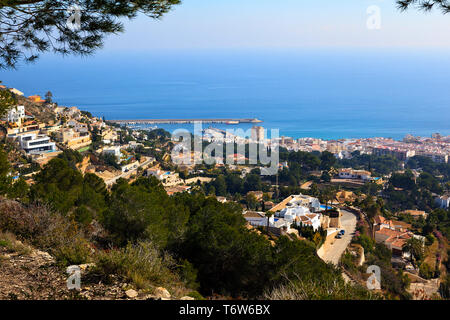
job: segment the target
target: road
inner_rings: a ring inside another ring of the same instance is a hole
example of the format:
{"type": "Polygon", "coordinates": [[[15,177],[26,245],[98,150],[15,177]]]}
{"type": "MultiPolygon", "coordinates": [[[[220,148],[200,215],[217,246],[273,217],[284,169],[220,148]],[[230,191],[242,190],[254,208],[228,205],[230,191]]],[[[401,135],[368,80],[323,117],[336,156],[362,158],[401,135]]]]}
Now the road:
{"type": "Polygon", "coordinates": [[[122,174],[115,177],[106,181],[105,184],[108,186],[110,186],[114,184],[120,178],[125,178],[125,179],[129,177],[133,174],[137,173],[137,170],[142,167],[144,167],[150,164],[153,160],[151,159],[152,158],[148,159],[144,162],[137,167],[139,168],[136,168],[127,172],[122,173],[122,174]]]}
{"type": "Polygon", "coordinates": [[[355,233],[357,220],[356,216],[350,212],[345,210],[341,209],[342,214],[341,221],[341,229],[345,230],[345,235],[340,239],[336,239],[332,237],[326,241],[326,242],[323,246],[324,249],[321,255],[319,255],[324,261],[334,263],[332,264],[337,265],[342,255],[347,247],[350,243],[355,233]]]}

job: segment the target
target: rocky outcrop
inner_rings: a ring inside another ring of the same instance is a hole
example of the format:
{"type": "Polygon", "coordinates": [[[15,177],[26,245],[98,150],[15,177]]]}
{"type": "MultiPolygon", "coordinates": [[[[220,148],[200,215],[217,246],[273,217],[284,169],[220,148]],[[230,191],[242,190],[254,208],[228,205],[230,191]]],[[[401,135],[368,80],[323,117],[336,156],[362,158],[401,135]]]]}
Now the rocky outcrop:
{"type": "MultiPolygon", "coordinates": [[[[27,253],[10,252],[4,247],[0,246],[0,300],[10,300],[14,299],[25,300],[70,300],[74,299],[93,300],[174,300],[178,299],[172,296],[166,288],[160,287],[156,288],[152,294],[133,289],[131,285],[125,282],[118,276],[112,276],[110,280],[107,284],[96,278],[89,271],[96,265],[92,264],[86,264],[68,267],[71,270],[76,270],[81,274],[80,288],[69,290],[67,286],[69,274],[57,265],[55,260],[49,253],[31,248],[27,253]]],[[[193,300],[193,298],[186,296],[180,299],[187,300],[193,300]]]]}

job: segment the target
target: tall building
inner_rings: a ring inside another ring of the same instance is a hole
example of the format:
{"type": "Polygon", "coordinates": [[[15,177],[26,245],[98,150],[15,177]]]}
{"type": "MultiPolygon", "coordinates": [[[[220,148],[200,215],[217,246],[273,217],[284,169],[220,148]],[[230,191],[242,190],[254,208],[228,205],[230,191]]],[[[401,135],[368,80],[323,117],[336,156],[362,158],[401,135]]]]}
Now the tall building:
{"type": "Polygon", "coordinates": [[[265,131],[263,127],[259,126],[253,126],[251,130],[251,139],[254,141],[264,141],[265,137],[265,131]]]}

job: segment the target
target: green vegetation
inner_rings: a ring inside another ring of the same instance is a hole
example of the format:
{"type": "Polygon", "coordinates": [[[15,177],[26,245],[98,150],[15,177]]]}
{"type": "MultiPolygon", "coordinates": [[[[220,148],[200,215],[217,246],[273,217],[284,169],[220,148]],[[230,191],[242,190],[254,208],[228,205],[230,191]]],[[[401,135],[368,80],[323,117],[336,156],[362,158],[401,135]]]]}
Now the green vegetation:
{"type": "MultiPolygon", "coordinates": [[[[257,297],[279,285],[292,282],[301,274],[301,281],[342,281],[340,272],[332,266],[324,263],[316,254],[314,244],[280,236],[273,247],[266,237],[246,228],[240,205],[233,203],[222,204],[200,192],[169,197],[159,182],[154,178],[139,178],[132,184],[120,179],[108,192],[102,180],[93,174],[82,175],[72,167],[79,159],[78,153],[68,152],[48,163],[36,177],[29,193],[31,204],[26,206],[14,201],[0,201],[0,228],[11,232],[35,246],[48,251],[55,256],[61,266],[96,261],[96,273],[105,279],[116,274],[132,282],[136,287],[150,289],[156,285],[183,285],[192,291],[197,290],[204,295],[215,293],[236,297],[257,297]],[[46,205],[33,204],[40,201],[46,205]]],[[[247,184],[256,183],[249,177],[247,184]]]]}
{"type": "MultiPolygon", "coordinates": [[[[2,89],[0,89],[0,118],[3,118],[6,114],[8,110],[15,106],[17,101],[13,94],[8,90],[2,89]]],[[[1,80],[0,83],[1,85],[1,80]]]]}
{"type": "Polygon", "coordinates": [[[91,271],[91,275],[97,275],[106,281],[110,281],[111,276],[115,275],[119,275],[132,282],[140,289],[145,289],[151,286],[164,285],[173,282],[177,280],[174,273],[170,270],[175,265],[175,261],[167,254],[162,256],[159,249],[150,242],[139,242],[133,245],[129,244],[123,248],[100,252],[95,258],[95,268],[91,271]]]}
{"type": "Polygon", "coordinates": [[[342,167],[366,170],[372,172],[376,176],[385,175],[398,170],[401,170],[401,162],[395,158],[390,156],[378,156],[374,155],[360,154],[358,150],[351,155],[354,156],[350,159],[345,159],[338,161],[342,167]]]}
{"type": "MultiPolygon", "coordinates": [[[[330,203],[338,189],[328,182],[342,163],[326,152],[321,154],[296,152],[282,154],[289,163],[278,175],[282,185],[276,194],[271,186],[271,178],[262,180],[258,169],[254,169],[242,178],[239,172],[211,166],[196,167],[216,179],[209,183],[196,185],[190,194],[184,193],[169,197],[160,182],[154,177],[147,178],[139,177],[132,184],[120,178],[109,190],[100,177],[90,173],[82,175],[76,168],[84,157],[78,152],[69,150],[49,162],[35,177],[35,184],[29,188],[22,179],[13,184],[7,179],[10,169],[5,152],[0,156],[0,177],[4,178],[2,193],[21,202],[6,200],[0,202],[0,229],[14,233],[18,238],[50,252],[61,266],[91,262],[97,264],[91,275],[108,281],[118,276],[137,287],[150,291],[156,286],[181,287],[197,296],[216,294],[232,297],[255,298],[265,296],[274,298],[282,296],[321,299],[377,299],[363,288],[344,284],[340,270],[323,262],[316,254],[316,249],[325,240],[325,231],[314,232],[311,228],[300,228],[299,233],[308,240],[302,242],[293,236],[268,237],[262,232],[247,228],[242,215],[242,204],[252,209],[265,211],[263,201],[274,200],[299,192],[307,193],[320,198],[322,203],[330,203]],[[305,179],[315,181],[308,192],[299,189],[298,184],[305,179]],[[237,202],[219,203],[211,194],[232,198],[237,202]],[[262,191],[262,201],[249,191],[262,191]],[[332,290],[324,290],[327,284],[332,290]]],[[[394,173],[385,191],[367,184],[361,188],[371,195],[354,203],[366,212],[367,222],[371,222],[376,215],[388,215],[397,203],[389,192],[404,189],[414,202],[416,191],[436,192],[443,188],[441,180],[436,180],[432,174],[422,173],[416,181],[408,170],[404,174],[394,173]],[[385,201],[375,196],[387,191],[385,201]]],[[[380,265],[386,278],[382,285],[384,290],[395,297],[409,298],[405,291],[407,283],[402,275],[391,267],[391,253],[384,245],[376,244],[369,236],[371,223],[366,227],[358,226],[358,235],[354,240],[365,249],[367,263],[380,265]]],[[[448,211],[436,210],[426,219],[412,221],[432,243],[431,233],[437,229],[446,232],[448,225],[448,211]]],[[[170,146],[165,132],[155,130],[147,133],[154,139],[143,143],[151,148],[138,148],[136,152],[149,154],[155,151],[162,160],[170,146]]],[[[353,257],[348,253],[343,256],[341,264],[352,273],[363,275],[362,267],[357,267],[353,257]]],[[[381,163],[387,163],[393,159],[373,158],[367,164],[379,172],[383,170],[381,163]]],[[[120,137],[124,140],[130,140],[129,132],[125,129],[120,137]]],[[[431,271],[421,265],[423,275],[431,271]]]]}

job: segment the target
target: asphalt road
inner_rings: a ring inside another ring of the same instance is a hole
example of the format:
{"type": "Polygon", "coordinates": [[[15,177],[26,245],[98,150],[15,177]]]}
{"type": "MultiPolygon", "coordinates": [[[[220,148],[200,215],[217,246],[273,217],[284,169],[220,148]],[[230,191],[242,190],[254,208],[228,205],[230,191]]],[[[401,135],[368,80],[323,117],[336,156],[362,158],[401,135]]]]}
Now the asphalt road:
{"type": "Polygon", "coordinates": [[[345,235],[340,239],[336,239],[333,237],[330,242],[325,245],[325,249],[321,257],[324,261],[328,262],[332,262],[333,264],[337,265],[342,255],[347,247],[350,243],[355,233],[357,220],[356,216],[350,212],[341,209],[342,214],[341,221],[341,226],[345,231],[345,235]]]}
{"type": "Polygon", "coordinates": [[[108,186],[112,185],[120,178],[127,178],[131,176],[132,174],[136,173],[138,169],[147,165],[151,163],[152,162],[151,159],[149,159],[147,160],[138,166],[138,168],[131,170],[127,172],[122,173],[122,174],[115,177],[106,181],[105,184],[108,186]]]}

